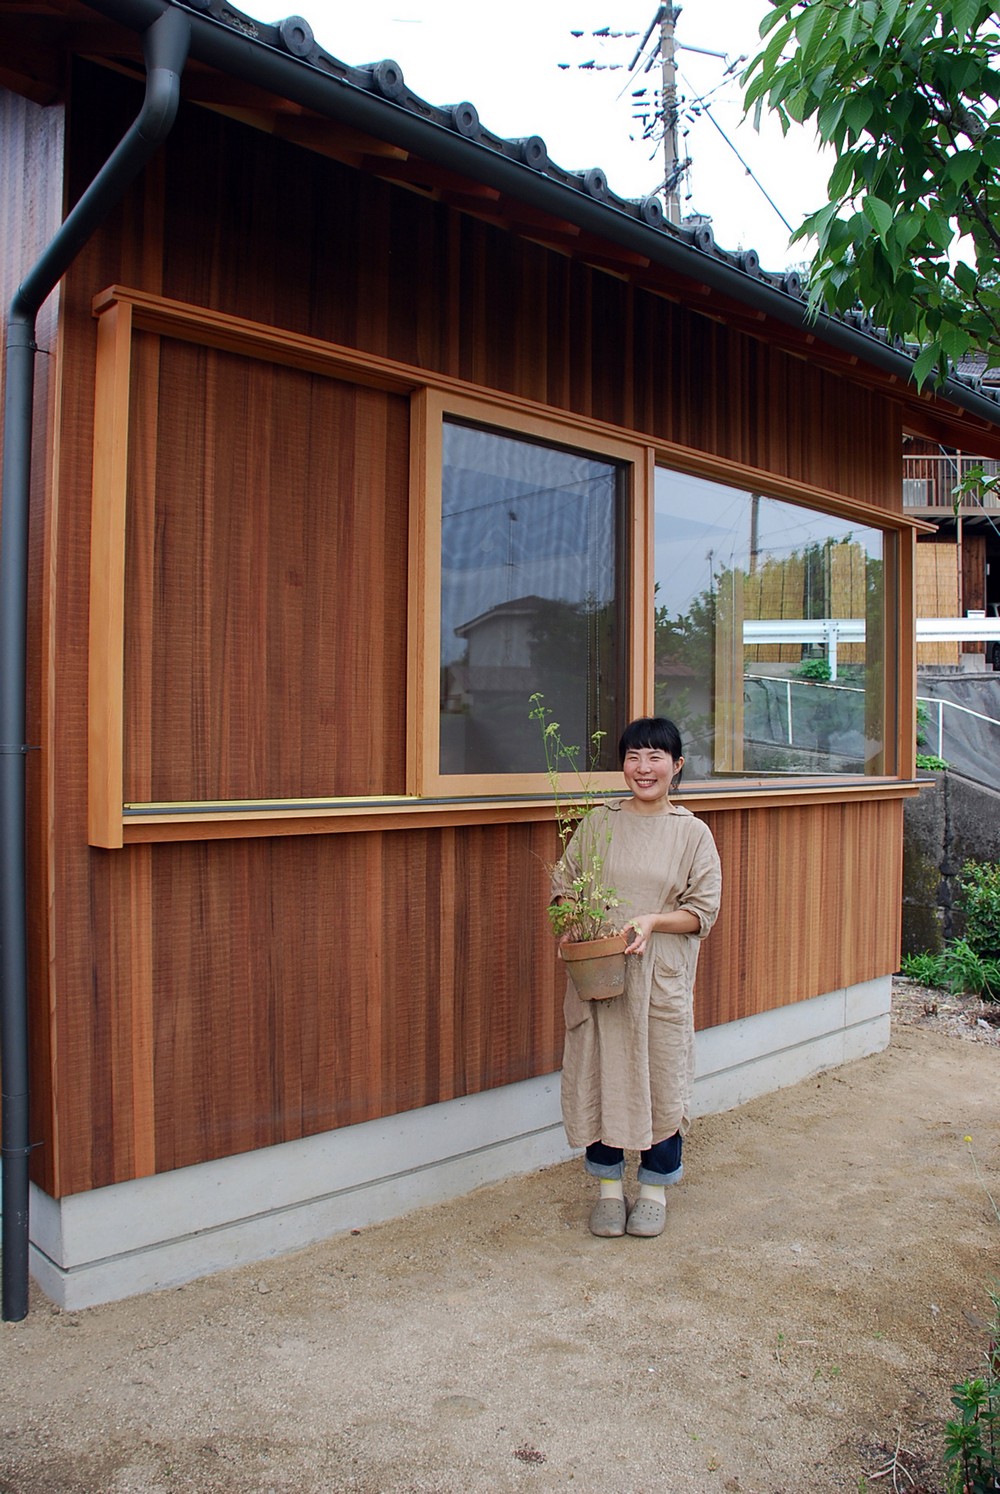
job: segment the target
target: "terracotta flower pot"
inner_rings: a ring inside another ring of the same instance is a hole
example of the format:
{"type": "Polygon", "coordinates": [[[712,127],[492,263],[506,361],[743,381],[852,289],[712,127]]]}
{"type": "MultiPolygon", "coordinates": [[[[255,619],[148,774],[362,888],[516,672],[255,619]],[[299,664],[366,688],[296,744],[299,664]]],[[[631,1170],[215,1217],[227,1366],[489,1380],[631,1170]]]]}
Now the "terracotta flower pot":
{"type": "Polygon", "coordinates": [[[628,940],[624,934],[615,934],[594,940],[570,942],[559,946],[560,957],[567,963],[569,974],[580,1000],[607,1000],[622,994],[625,984],[625,950],[628,940]]]}

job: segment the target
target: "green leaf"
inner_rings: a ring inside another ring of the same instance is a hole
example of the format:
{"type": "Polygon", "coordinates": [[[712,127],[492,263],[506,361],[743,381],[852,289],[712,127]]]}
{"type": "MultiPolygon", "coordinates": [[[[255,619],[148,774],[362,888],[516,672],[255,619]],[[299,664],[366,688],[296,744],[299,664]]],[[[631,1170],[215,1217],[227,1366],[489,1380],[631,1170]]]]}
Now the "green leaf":
{"type": "Polygon", "coordinates": [[[960,187],[974,179],[981,164],[981,156],[979,150],[963,149],[950,156],[946,164],[945,169],[948,178],[955,186],[960,187]]]}
{"type": "Polygon", "coordinates": [[[951,10],[952,14],[952,22],[959,41],[963,40],[976,26],[981,5],[981,0],[954,0],[951,10]]]}
{"type": "Polygon", "coordinates": [[[879,235],[884,238],[893,224],[893,210],[887,202],[869,193],[864,197],[862,205],[864,215],[876,230],[879,235]]]}
{"type": "Polygon", "coordinates": [[[845,6],[841,12],[836,28],[837,33],[847,48],[851,48],[859,25],[859,15],[853,6],[845,6]]]}
{"type": "Polygon", "coordinates": [[[969,349],[969,336],[966,330],[961,327],[952,325],[943,327],[940,337],[940,343],[949,359],[955,362],[962,358],[969,349]]]}
{"type": "Polygon", "coordinates": [[[823,6],[819,4],[814,4],[807,7],[799,16],[795,23],[795,32],[799,46],[803,53],[807,54],[813,37],[818,27],[821,28],[826,20],[823,6]]]}
{"type": "Polygon", "coordinates": [[[827,189],[830,200],[839,202],[848,192],[853,185],[854,179],[854,160],[853,153],[849,151],[841,153],[827,183],[827,189]]]}
{"type": "Polygon", "coordinates": [[[823,105],[817,115],[817,130],[821,139],[825,141],[831,140],[844,111],[845,100],[841,98],[833,98],[823,105]]]}
{"type": "Polygon", "coordinates": [[[894,25],[900,6],[901,0],[883,0],[881,11],[875,22],[872,30],[873,38],[879,50],[883,50],[894,25]]]}
{"type": "Polygon", "coordinates": [[[918,388],[922,388],[932,373],[936,368],[941,356],[941,351],[936,343],[932,343],[923,348],[914,363],[913,379],[918,388]]]}
{"type": "Polygon", "coordinates": [[[926,230],[931,242],[942,251],[947,251],[950,247],[954,237],[954,230],[948,218],[939,211],[930,210],[926,218],[926,230]]]}
{"type": "Polygon", "coordinates": [[[843,113],[844,121],[855,136],[859,135],[868,124],[872,116],[874,105],[872,98],[867,94],[854,93],[845,100],[843,113]]]}
{"type": "Polygon", "coordinates": [[[978,276],[972,267],[964,261],[958,260],[953,267],[953,277],[960,291],[970,299],[975,294],[978,283],[978,276]]]}
{"type": "Polygon", "coordinates": [[[915,213],[897,215],[895,222],[896,237],[902,248],[906,250],[921,231],[923,224],[922,215],[915,213]]]}
{"type": "Polygon", "coordinates": [[[794,8],[799,0],[781,0],[781,3],[775,4],[774,9],[761,20],[758,33],[762,38],[776,26],[780,24],[794,8]]]}

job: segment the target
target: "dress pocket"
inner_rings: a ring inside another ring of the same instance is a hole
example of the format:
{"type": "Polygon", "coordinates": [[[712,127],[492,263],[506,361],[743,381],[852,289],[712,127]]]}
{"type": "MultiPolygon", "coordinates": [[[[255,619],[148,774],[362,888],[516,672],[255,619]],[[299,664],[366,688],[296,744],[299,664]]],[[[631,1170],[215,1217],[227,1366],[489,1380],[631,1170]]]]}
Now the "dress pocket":
{"type": "Polygon", "coordinates": [[[692,987],[685,972],[668,971],[656,967],[650,989],[650,1015],[660,1020],[671,1021],[685,1021],[692,1004],[692,987]]]}
{"type": "Polygon", "coordinates": [[[571,981],[567,980],[567,987],[564,999],[563,1011],[566,1030],[570,1031],[578,1027],[588,1020],[592,1020],[592,1009],[595,1003],[582,1001],[577,994],[571,981]]]}
{"type": "Polygon", "coordinates": [[[657,937],[653,950],[652,976],[654,991],[657,985],[668,986],[675,982],[680,981],[686,985],[691,983],[691,952],[689,936],[683,935],[665,934],[657,937]]]}

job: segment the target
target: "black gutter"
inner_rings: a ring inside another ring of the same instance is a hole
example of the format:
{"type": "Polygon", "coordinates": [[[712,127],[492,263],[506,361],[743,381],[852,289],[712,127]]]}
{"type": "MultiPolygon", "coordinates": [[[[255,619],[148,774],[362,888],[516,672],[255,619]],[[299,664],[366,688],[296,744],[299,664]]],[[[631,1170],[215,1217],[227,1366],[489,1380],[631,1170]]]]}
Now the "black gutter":
{"type": "MultiPolygon", "coordinates": [[[[540,160],[537,168],[503,148],[515,144],[487,136],[472,105],[437,108],[408,93],[397,65],[388,60],[365,68],[348,67],[316,47],[308,23],[294,16],[274,25],[258,22],[215,0],[190,0],[186,9],[192,25],[191,55],[209,65],[416,154],[641,255],[671,271],[811,335],[822,342],[912,385],[913,357],[878,335],[826,314],[811,316],[804,301],[763,277],[752,254],[753,269],[745,268],[710,248],[700,248],[690,235],[671,226],[648,226],[638,205],[613,196],[602,172],[546,174],[549,163],[540,140],[540,160]],[[218,8],[220,20],[207,13],[218,8]]],[[[172,0],[86,0],[92,8],[134,30],[144,28],[173,5],[172,0]]],[[[1000,404],[953,376],[933,393],[994,426],[1000,425],[1000,404]]]]}
{"type": "Polygon", "coordinates": [[[191,30],[185,13],[172,8],[152,18],[143,36],[147,91],[139,115],[20,285],[12,301],[7,329],[0,568],[0,1000],[0,1060],[2,1064],[2,1201],[3,1227],[2,1308],[4,1321],[21,1321],[28,1311],[29,1211],[29,1098],[25,833],[26,675],[28,543],[36,317],[42,305],[90,237],[111,212],[173,126],[180,100],[180,75],[187,58],[191,30]]]}

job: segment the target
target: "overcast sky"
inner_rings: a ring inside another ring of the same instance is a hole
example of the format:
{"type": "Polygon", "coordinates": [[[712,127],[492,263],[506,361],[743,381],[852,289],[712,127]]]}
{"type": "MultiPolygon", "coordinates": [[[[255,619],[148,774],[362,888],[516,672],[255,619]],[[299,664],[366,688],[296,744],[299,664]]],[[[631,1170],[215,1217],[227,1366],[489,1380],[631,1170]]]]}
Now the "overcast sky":
{"type": "MultiPolygon", "coordinates": [[[[391,56],[401,66],[408,86],[434,105],[471,100],[486,127],[505,138],[541,134],[554,161],[569,169],[601,166],[618,195],[637,198],[657,189],[663,180],[662,147],[641,138],[642,124],[632,119],[632,89],[659,86],[659,67],[630,81],[628,66],[658,6],[651,0],[509,0],[493,7],[455,0],[297,0],[321,47],[349,64],[363,64],[391,56]],[[617,32],[637,32],[638,36],[597,39],[592,31],[610,25],[617,32]],[[580,69],[589,60],[607,66],[607,70],[580,69]]],[[[688,47],[726,54],[723,59],[687,49],[678,51],[679,87],[689,113],[696,100],[710,92],[712,116],[789,222],[797,226],[806,212],[823,204],[829,166],[818,157],[810,130],[785,139],[773,122],[757,133],[750,120],[743,121],[740,86],[725,75],[726,63],[756,50],[758,19],[769,9],[765,0],[691,0],[682,8],[676,35],[688,47]]],[[[788,247],[788,229],[705,112],[683,121],[688,134],[681,147],[694,160],[681,209],[710,214],[717,243],[728,249],[755,248],[765,269],[777,270],[807,258],[802,245],[788,247]]],[[[284,14],[266,0],[251,0],[241,7],[262,20],[280,20],[284,14]]]]}

